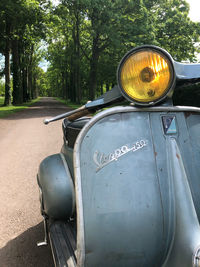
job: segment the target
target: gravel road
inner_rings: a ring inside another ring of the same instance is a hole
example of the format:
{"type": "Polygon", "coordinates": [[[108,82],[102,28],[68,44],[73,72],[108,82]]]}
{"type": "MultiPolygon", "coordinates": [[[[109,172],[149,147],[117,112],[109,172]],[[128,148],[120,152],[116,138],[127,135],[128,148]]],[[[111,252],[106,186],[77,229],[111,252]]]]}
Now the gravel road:
{"type": "Polygon", "coordinates": [[[43,229],[42,218],[40,214],[38,187],[37,188],[36,176],[39,164],[43,158],[51,154],[57,153],[60,151],[62,143],[62,134],[61,125],[62,121],[55,122],[46,126],[42,122],[44,118],[54,116],[67,111],[67,108],[52,98],[41,98],[39,102],[27,109],[16,113],[4,119],[0,119],[0,267],[27,267],[31,266],[38,267],[53,266],[53,262],[49,246],[45,247],[37,247],[36,242],[43,239],[43,229]]]}

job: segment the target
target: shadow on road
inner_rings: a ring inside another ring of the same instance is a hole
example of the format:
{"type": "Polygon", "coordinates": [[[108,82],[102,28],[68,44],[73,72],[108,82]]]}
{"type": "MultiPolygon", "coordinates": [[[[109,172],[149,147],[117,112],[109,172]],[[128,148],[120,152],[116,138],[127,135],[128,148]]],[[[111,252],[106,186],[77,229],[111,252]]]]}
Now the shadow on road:
{"type": "Polygon", "coordinates": [[[50,117],[58,115],[62,113],[65,113],[73,109],[71,108],[69,108],[63,104],[54,99],[50,97],[42,97],[39,101],[35,103],[28,108],[24,110],[19,111],[15,113],[5,117],[6,118],[0,118],[3,120],[14,120],[23,119],[36,118],[50,117]]]}
{"type": "Polygon", "coordinates": [[[37,247],[36,242],[42,240],[44,235],[43,230],[43,223],[41,223],[29,229],[14,239],[9,241],[6,246],[0,249],[0,266],[3,267],[33,267],[31,266],[38,267],[49,267],[54,266],[52,257],[50,249],[50,245],[43,247],[37,247]]]}

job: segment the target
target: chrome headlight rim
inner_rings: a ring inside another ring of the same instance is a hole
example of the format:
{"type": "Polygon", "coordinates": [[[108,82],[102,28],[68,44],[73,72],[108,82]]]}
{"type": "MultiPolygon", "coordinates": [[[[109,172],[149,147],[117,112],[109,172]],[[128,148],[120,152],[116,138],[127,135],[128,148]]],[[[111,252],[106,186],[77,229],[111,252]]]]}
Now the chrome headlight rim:
{"type": "Polygon", "coordinates": [[[174,65],[174,61],[170,54],[165,50],[157,46],[151,45],[144,45],[132,49],[126,53],[119,63],[117,70],[117,83],[122,95],[130,102],[134,103],[135,105],[142,106],[151,106],[155,105],[160,102],[161,102],[168,97],[172,97],[173,93],[176,83],[176,75],[174,65]],[[158,99],[146,102],[138,101],[137,100],[130,97],[125,91],[121,83],[121,74],[122,68],[124,64],[130,56],[137,53],[143,51],[151,51],[156,52],[162,56],[168,61],[171,74],[171,79],[167,89],[165,93],[161,95],[158,99]]]}

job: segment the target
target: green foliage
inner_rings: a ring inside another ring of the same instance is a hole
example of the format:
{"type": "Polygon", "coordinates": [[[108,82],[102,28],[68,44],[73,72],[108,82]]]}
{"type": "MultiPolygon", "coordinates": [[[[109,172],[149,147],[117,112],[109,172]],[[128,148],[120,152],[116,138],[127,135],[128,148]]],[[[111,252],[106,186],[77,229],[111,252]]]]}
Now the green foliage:
{"type": "Polygon", "coordinates": [[[2,0],[0,3],[0,51],[7,59],[5,66],[6,85],[5,90],[6,99],[5,104],[10,104],[11,94],[10,75],[12,74],[13,78],[13,103],[18,104],[33,98],[37,97],[36,82],[36,71],[35,69],[38,65],[41,58],[37,50],[38,43],[40,42],[41,38],[45,38],[45,20],[46,20],[44,8],[46,4],[44,0],[2,0]],[[9,63],[10,53],[12,56],[12,65],[9,63]],[[10,73],[11,69],[12,73],[10,73]]]}
{"type": "Polygon", "coordinates": [[[3,106],[4,101],[4,97],[0,97],[0,118],[3,118],[16,112],[23,110],[27,108],[39,100],[39,98],[33,100],[28,102],[28,103],[22,105],[18,105],[14,106],[14,105],[7,106],[3,106]]]}
{"type": "Polygon", "coordinates": [[[4,96],[5,90],[5,82],[2,80],[0,80],[0,96],[4,96]]]}
{"type": "Polygon", "coordinates": [[[191,22],[188,16],[189,6],[185,0],[117,0],[113,1],[103,0],[61,0],[59,5],[53,7],[52,0],[1,0],[0,5],[0,52],[4,54],[10,49],[12,55],[13,99],[14,103],[19,103],[35,97],[39,94],[45,96],[59,96],[71,101],[80,103],[84,99],[92,99],[112,87],[116,82],[116,70],[122,56],[130,49],[143,44],[151,44],[163,47],[178,61],[184,60],[195,61],[195,52],[200,50],[198,46],[200,31],[200,24],[191,22]],[[38,67],[40,61],[44,57],[50,63],[46,73],[38,67]],[[41,51],[41,39],[46,41],[47,51],[41,51]]]}
{"type": "Polygon", "coordinates": [[[49,95],[58,95],[67,99],[80,102],[81,99],[91,99],[99,95],[116,83],[116,70],[120,60],[127,51],[134,47],[145,44],[152,44],[161,46],[171,53],[175,60],[186,60],[195,61],[195,52],[199,49],[194,45],[199,41],[200,24],[191,22],[188,16],[189,6],[185,0],[134,0],[136,1],[122,0],[111,1],[103,0],[80,0],[76,1],[70,0],[62,0],[59,6],[53,9],[48,23],[48,38],[49,46],[47,56],[50,66],[47,72],[48,88],[49,95]]]}
{"type": "Polygon", "coordinates": [[[48,90],[47,83],[46,74],[42,68],[38,67],[36,67],[34,75],[35,73],[36,83],[36,87],[39,95],[42,96],[48,96],[48,90]]]}
{"type": "Polygon", "coordinates": [[[4,97],[0,96],[0,107],[3,106],[4,101],[4,97]]]}
{"type": "Polygon", "coordinates": [[[64,104],[68,107],[73,108],[71,109],[76,109],[82,106],[81,105],[81,104],[74,103],[60,98],[58,97],[55,98],[55,99],[64,104]]]}
{"type": "Polygon", "coordinates": [[[195,23],[190,20],[188,16],[189,12],[189,4],[184,0],[163,0],[159,7],[159,8],[156,12],[157,16],[156,17],[156,22],[157,26],[156,33],[157,40],[160,46],[164,48],[173,56],[175,60],[179,61],[184,60],[195,61],[195,52],[198,48],[195,48],[195,43],[199,42],[200,27],[199,23],[195,23]]]}

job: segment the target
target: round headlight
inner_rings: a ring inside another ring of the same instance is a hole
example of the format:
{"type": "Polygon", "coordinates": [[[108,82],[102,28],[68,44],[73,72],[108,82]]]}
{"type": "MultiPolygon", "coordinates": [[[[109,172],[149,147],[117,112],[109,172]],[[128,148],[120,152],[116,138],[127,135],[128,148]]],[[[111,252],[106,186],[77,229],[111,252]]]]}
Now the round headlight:
{"type": "Polygon", "coordinates": [[[165,51],[157,47],[153,46],[145,46],[131,50],[124,58],[123,58],[119,66],[118,71],[118,83],[123,95],[130,100],[138,104],[143,105],[152,105],[164,99],[174,87],[175,81],[173,62],[170,55],[165,51]]]}

